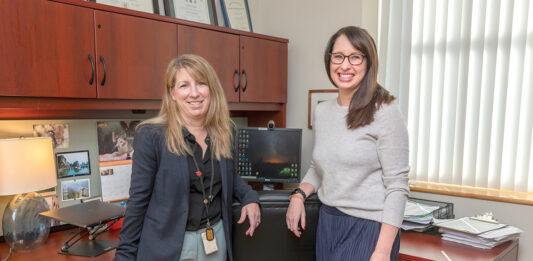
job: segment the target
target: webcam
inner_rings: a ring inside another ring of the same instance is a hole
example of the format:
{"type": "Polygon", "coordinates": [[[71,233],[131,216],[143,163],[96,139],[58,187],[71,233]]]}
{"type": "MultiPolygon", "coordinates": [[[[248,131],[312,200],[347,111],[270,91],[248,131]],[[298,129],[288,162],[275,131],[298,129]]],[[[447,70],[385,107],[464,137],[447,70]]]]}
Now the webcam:
{"type": "Polygon", "coordinates": [[[273,130],[275,127],[275,122],[273,120],[269,120],[268,125],[267,125],[269,130],[273,130]]]}

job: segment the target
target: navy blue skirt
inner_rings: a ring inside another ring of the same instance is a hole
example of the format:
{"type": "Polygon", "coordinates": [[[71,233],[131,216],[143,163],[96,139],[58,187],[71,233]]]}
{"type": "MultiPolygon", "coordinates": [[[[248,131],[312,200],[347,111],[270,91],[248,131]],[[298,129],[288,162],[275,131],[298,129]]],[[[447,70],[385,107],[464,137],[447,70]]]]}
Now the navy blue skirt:
{"type": "MultiPolygon", "coordinates": [[[[333,207],[323,205],[320,209],[316,240],[316,253],[317,261],[335,261],[339,260],[346,261],[351,260],[355,261],[364,260],[369,260],[372,255],[377,243],[382,223],[374,221],[355,217],[346,214],[333,207]]],[[[400,231],[398,231],[391,252],[390,260],[398,260],[398,256],[400,243],[400,231]]]]}

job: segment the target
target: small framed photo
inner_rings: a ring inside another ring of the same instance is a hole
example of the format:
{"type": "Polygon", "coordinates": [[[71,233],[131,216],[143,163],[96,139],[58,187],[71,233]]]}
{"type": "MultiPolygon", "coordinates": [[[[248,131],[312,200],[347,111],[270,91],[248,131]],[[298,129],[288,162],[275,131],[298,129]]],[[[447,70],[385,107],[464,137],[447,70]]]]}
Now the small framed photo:
{"type": "Polygon", "coordinates": [[[337,97],[338,95],[338,89],[318,89],[314,90],[309,90],[308,97],[308,128],[312,130],[312,124],[314,117],[314,112],[317,104],[324,101],[333,99],[337,97]]]}
{"type": "Polygon", "coordinates": [[[61,189],[62,201],[66,201],[80,199],[86,199],[91,197],[90,192],[90,179],[80,179],[78,180],[69,180],[61,182],[61,189]]]}
{"type": "Polygon", "coordinates": [[[160,14],[165,15],[161,12],[162,8],[160,8],[158,0],[89,0],[89,1],[107,5],[123,8],[144,12],[155,14],[160,14]]]}
{"type": "Polygon", "coordinates": [[[57,174],[58,178],[62,178],[83,175],[90,175],[91,173],[89,157],[89,150],[84,151],[64,152],[60,153],[56,153],[56,162],[57,174]]]}
{"type": "Polygon", "coordinates": [[[216,7],[213,0],[165,0],[165,8],[167,15],[176,18],[196,22],[214,25],[218,24],[216,13],[216,7]]]}
{"type": "Polygon", "coordinates": [[[220,0],[221,2],[222,11],[224,18],[225,26],[230,28],[244,31],[253,32],[252,24],[249,9],[248,0],[220,0]]]}

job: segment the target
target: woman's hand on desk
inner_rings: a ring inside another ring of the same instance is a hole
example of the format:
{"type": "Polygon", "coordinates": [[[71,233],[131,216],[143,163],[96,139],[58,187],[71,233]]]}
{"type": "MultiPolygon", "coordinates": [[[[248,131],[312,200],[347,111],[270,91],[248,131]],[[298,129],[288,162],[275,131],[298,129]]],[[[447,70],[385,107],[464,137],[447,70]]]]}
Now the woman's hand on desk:
{"type": "Polygon", "coordinates": [[[258,203],[251,203],[242,207],[241,212],[241,216],[238,222],[236,223],[241,224],[246,220],[246,217],[248,217],[250,225],[249,229],[244,233],[249,236],[253,236],[253,234],[255,230],[259,225],[261,221],[261,215],[259,205],[258,203]]]}
{"type": "Polygon", "coordinates": [[[306,216],[303,196],[300,194],[295,194],[290,197],[290,203],[287,212],[286,217],[286,221],[288,229],[294,233],[296,237],[300,237],[302,232],[299,225],[301,221],[301,227],[305,231],[306,220],[306,216]]]}

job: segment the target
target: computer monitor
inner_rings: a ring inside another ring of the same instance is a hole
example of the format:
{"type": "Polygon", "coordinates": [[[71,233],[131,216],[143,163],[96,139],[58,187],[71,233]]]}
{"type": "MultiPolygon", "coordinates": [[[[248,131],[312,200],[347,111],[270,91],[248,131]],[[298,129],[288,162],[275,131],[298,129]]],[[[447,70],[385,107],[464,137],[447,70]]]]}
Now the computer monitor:
{"type": "Polygon", "coordinates": [[[235,140],[237,151],[237,155],[236,159],[238,172],[244,180],[266,182],[299,182],[301,164],[301,151],[302,129],[278,128],[271,128],[246,127],[238,129],[238,134],[235,140]]]}

